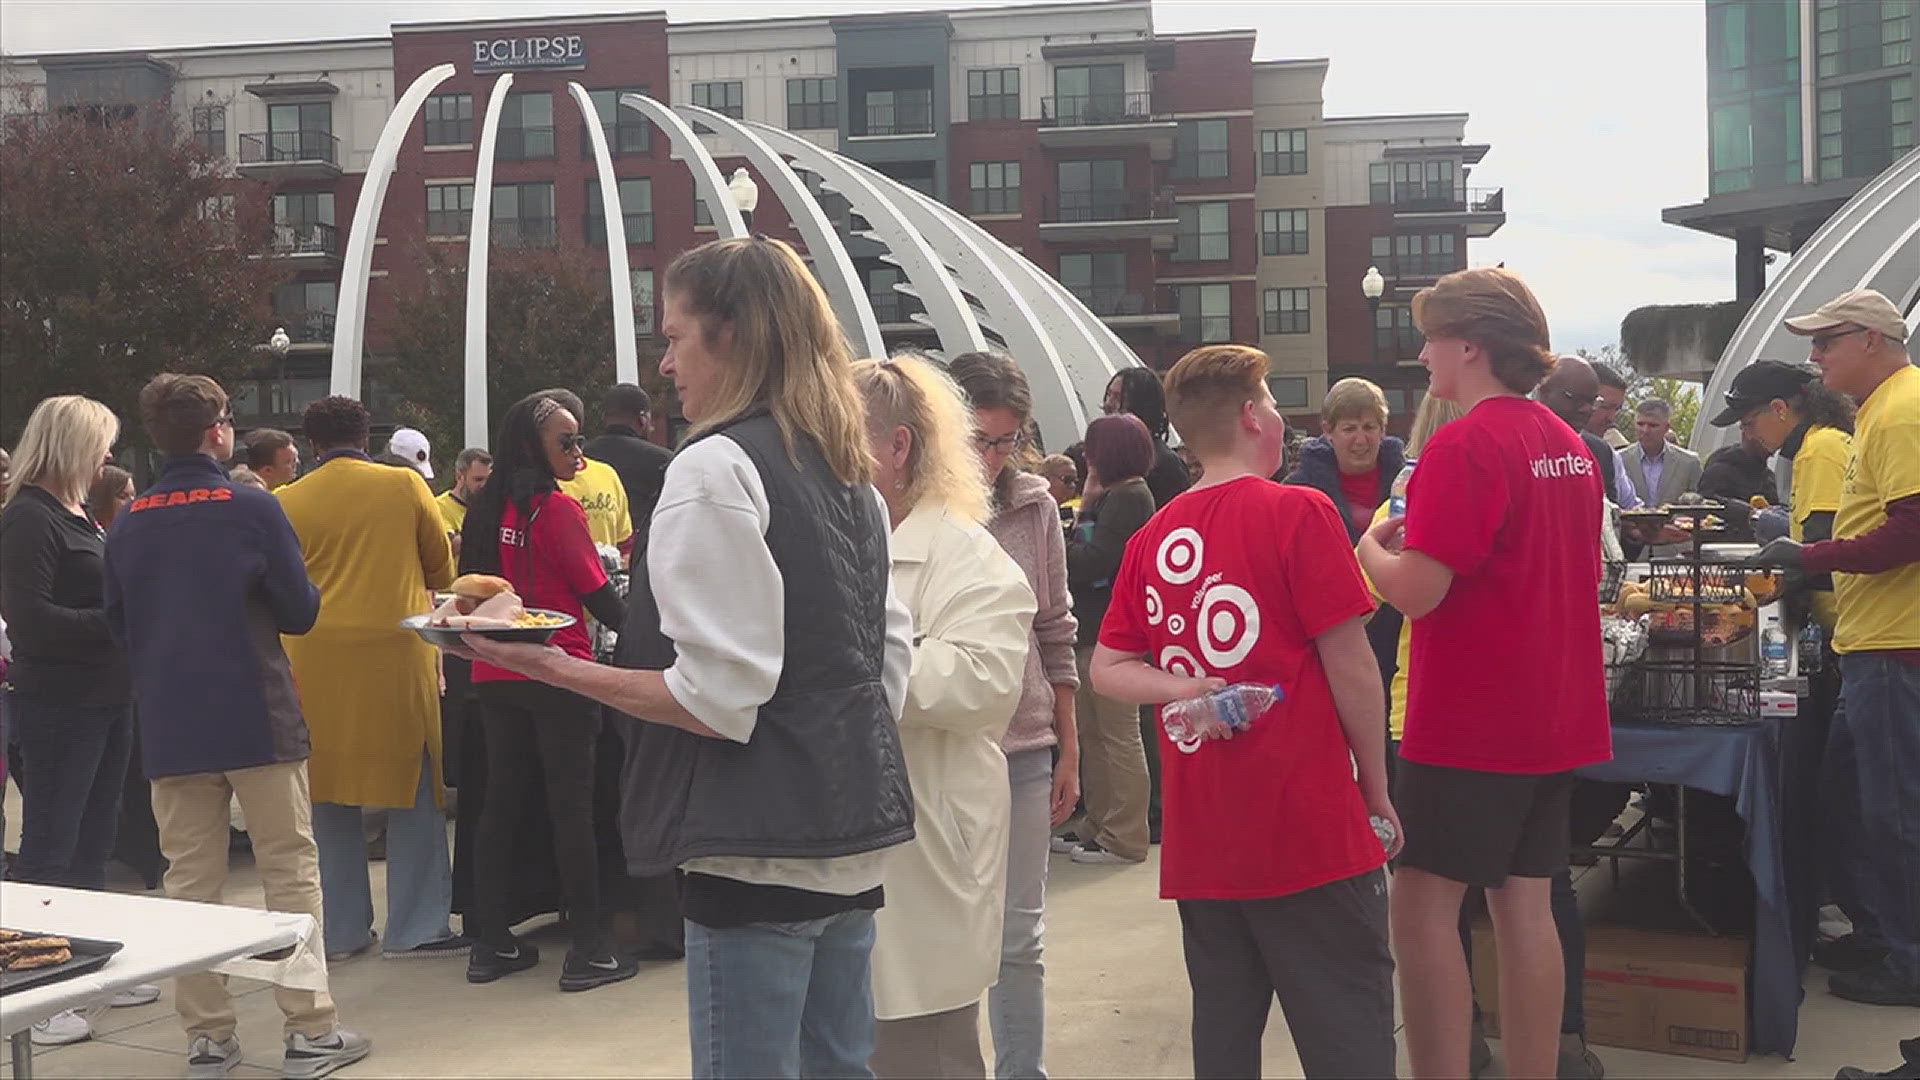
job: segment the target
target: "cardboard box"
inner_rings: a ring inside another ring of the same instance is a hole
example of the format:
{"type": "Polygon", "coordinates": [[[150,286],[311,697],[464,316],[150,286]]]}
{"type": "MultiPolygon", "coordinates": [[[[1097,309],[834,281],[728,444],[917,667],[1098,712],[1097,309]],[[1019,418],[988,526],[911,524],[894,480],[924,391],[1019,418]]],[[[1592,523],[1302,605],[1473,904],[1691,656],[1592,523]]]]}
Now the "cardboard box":
{"type": "MultiPolygon", "coordinates": [[[[1589,928],[1584,988],[1587,1037],[1589,1043],[1741,1063],[1748,1057],[1747,940],[1738,938],[1609,928],[1589,928]]],[[[1491,927],[1482,919],[1473,930],[1473,968],[1476,993],[1489,1036],[1499,1035],[1498,965],[1491,927]]]]}

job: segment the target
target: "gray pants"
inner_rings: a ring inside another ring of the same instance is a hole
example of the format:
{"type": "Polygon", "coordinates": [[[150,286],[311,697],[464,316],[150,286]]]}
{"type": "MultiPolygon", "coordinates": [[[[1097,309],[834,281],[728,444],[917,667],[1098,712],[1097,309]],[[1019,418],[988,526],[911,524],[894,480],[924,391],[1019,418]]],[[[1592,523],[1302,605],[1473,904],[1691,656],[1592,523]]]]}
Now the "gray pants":
{"type": "Polygon", "coordinates": [[[1005,916],[999,978],[988,994],[989,1019],[996,1053],[995,1074],[998,1080],[1044,1080],[1045,1011],[1043,948],[1043,920],[1049,855],[1050,805],[1053,772],[1051,747],[1007,754],[1011,796],[1011,825],[1008,849],[1005,916]]]}
{"type": "Polygon", "coordinates": [[[1287,896],[1247,901],[1180,900],[1185,958],[1192,992],[1192,1040],[1195,1079],[1258,1077],[1261,1073],[1261,1042],[1274,996],[1278,996],[1307,1077],[1391,1077],[1395,1075],[1393,961],[1388,947],[1387,894],[1383,869],[1287,896]]]}
{"type": "Polygon", "coordinates": [[[984,1080],[987,1071],[979,1033],[979,1004],[975,1003],[960,1009],[904,1019],[875,1022],[876,1039],[870,1067],[880,1080],[984,1080]]]}

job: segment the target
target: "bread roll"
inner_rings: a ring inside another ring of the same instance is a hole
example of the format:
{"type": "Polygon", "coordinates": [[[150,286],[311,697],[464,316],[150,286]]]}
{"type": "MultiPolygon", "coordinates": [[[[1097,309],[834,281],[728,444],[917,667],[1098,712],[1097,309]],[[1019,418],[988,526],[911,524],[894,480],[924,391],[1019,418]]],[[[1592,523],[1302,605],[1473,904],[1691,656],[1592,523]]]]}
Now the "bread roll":
{"type": "Polygon", "coordinates": [[[482,600],[488,599],[501,593],[513,591],[511,583],[504,578],[482,574],[468,574],[453,580],[448,590],[458,596],[482,600]]]}

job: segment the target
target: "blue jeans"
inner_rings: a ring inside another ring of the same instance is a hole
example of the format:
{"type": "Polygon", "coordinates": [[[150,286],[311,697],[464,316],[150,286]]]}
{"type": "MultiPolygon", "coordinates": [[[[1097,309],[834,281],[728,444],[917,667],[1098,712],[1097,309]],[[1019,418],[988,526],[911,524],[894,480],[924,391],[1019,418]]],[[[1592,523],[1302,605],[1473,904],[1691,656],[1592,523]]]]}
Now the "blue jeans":
{"type": "Polygon", "coordinates": [[[1050,800],[1053,775],[1052,750],[1046,747],[1007,754],[1012,806],[1004,928],[998,981],[988,992],[988,1010],[996,1057],[994,1074],[1000,1080],[1044,1080],[1043,1056],[1045,1024],[1043,924],[1050,838],[1050,800]]]}
{"type": "Polygon", "coordinates": [[[874,941],[874,913],[859,909],[815,920],[715,929],[688,920],[686,927],[686,954],[693,1078],[700,1080],[749,1076],[767,1078],[826,1077],[872,1078],[869,1062],[876,1042],[869,958],[874,941]]]}
{"type": "Polygon", "coordinates": [[[15,691],[9,696],[8,715],[9,735],[20,747],[23,804],[21,845],[12,875],[18,881],[98,890],[105,888],[106,866],[113,849],[131,747],[131,712],[127,705],[80,706],[42,699],[15,691]]]}
{"type": "MultiPolygon", "coordinates": [[[[396,953],[450,936],[451,875],[445,814],[435,803],[432,760],[424,755],[414,807],[389,809],[387,829],[387,918],[383,950],[396,953]]],[[[360,807],[319,801],[313,805],[313,829],[319,853],[325,919],[323,923],[328,955],[352,952],[370,943],[374,916],[368,868],[368,849],[360,807]]]]}
{"type": "Polygon", "coordinates": [[[1828,751],[1832,767],[1853,778],[1859,797],[1837,814],[1839,827],[1854,829],[1858,842],[1847,846],[1845,874],[1861,912],[1855,919],[1864,940],[1884,945],[1889,951],[1887,963],[1894,974],[1910,985],[1920,985],[1920,790],[1912,779],[1920,776],[1920,668],[1888,652],[1860,652],[1841,656],[1842,700],[1834,718],[1828,751]]]}

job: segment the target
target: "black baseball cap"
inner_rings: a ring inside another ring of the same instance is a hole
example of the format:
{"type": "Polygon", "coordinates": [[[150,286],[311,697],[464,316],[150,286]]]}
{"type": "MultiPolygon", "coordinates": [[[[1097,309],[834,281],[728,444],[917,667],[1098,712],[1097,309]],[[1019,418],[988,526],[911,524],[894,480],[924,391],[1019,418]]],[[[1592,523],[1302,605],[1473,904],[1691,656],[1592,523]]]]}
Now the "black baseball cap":
{"type": "Polygon", "coordinates": [[[1726,405],[1711,421],[1714,426],[1725,427],[1733,425],[1754,409],[1776,399],[1792,399],[1808,383],[1820,377],[1811,366],[1774,360],[1759,360],[1738,372],[1726,394],[1726,405]]]}

